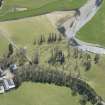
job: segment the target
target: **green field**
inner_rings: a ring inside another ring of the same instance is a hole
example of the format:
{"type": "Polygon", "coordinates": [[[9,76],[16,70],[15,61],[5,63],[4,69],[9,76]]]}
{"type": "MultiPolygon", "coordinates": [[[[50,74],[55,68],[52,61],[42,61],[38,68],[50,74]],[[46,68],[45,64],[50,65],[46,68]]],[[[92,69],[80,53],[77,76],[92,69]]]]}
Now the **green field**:
{"type": "Polygon", "coordinates": [[[86,42],[91,42],[92,43],[99,44],[105,47],[105,1],[103,0],[103,2],[102,6],[98,12],[97,13],[95,17],[93,17],[93,19],[88,23],[87,24],[87,25],[83,27],[80,31],[79,33],[78,31],[77,37],[82,40],[86,42]]]}
{"type": "Polygon", "coordinates": [[[18,89],[2,95],[0,95],[0,105],[79,105],[78,102],[79,102],[79,98],[78,96],[74,96],[74,98],[71,94],[71,92],[69,88],[54,86],[56,85],[52,85],[44,84],[46,85],[41,84],[29,83],[23,83],[23,85],[18,89]]]}
{"type": "Polygon", "coordinates": [[[38,15],[47,13],[52,11],[61,10],[69,10],[80,7],[86,0],[78,0],[78,2],[75,0],[26,0],[28,1],[24,0],[4,0],[3,8],[0,11],[0,21],[9,20],[17,19],[26,17],[38,15]],[[25,8],[28,10],[24,11],[19,11],[15,8],[25,8]]]}
{"type": "MultiPolygon", "coordinates": [[[[31,58],[37,48],[39,49],[40,53],[40,65],[45,69],[49,66],[48,64],[48,60],[51,55],[52,48],[57,47],[55,48],[60,48],[64,53],[67,59],[67,42],[64,38],[62,42],[57,43],[49,44],[46,42],[42,45],[41,46],[35,45],[33,45],[34,40],[37,39],[43,34],[47,40],[47,38],[49,33],[53,32],[57,32],[57,30],[53,26],[46,16],[46,15],[39,16],[35,16],[34,15],[44,14],[44,13],[53,11],[58,10],[68,10],[79,7],[87,0],[85,0],[73,0],[24,0],[5,0],[4,6],[3,7],[0,11],[0,20],[5,22],[0,22],[0,55],[2,55],[7,52],[8,40],[7,41],[8,38],[14,42],[18,47],[22,47],[26,46],[28,51],[28,54],[31,58]],[[28,8],[28,10],[26,11],[16,11],[14,8],[28,8]],[[5,21],[3,20],[9,20],[21,18],[24,17],[29,17],[30,18],[28,18],[17,20],[9,21],[5,21]],[[14,9],[14,13],[12,10],[14,9]],[[32,16],[34,17],[30,17],[28,16],[32,16]]],[[[0,105],[79,105],[79,97],[78,96],[74,97],[71,96],[71,90],[67,88],[63,87],[59,87],[52,85],[45,84],[47,85],[32,83],[28,83],[26,82],[20,87],[16,90],[11,91],[11,92],[0,95],[0,105]]],[[[98,43],[104,46],[105,46],[105,30],[104,32],[105,26],[105,12],[104,14],[105,8],[105,1],[102,2],[104,2],[102,7],[100,10],[92,20],[78,33],[78,38],[87,42],[98,43]]],[[[105,69],[104,71],[105,66],[104,61],[105,63],[105,56],[101,56],[101,60],[100,61],[96,66],[92,60],[92,67],[90,71],[86,72],[82,66],[81,63],[82,62],[79,58],[77,59],[79,66],[79,67],[81,74],[81,78],[85,80],[89,83],[91,87],[93,87],[98,94],[105,100],[105,69]]],[[[77,71],[74,71],[76,60],[72,57],[73,55],[73,48],[70,48],[70,52],[71,56],[70,60],[71,64],[68,64],[68,59],[65,64],[64,69],[67,73],[71,71],[73,73],[77,71]]],[[[58,68],[60,69],[64,68],[60,65],[58,65],[58,68]]],[[[95,54],[90,54],[93,59],[94,55],[95,54]]],[[[55,68],[57,67],[52,67],[55,68]]]]}
{"type": "Polygon", "coordinates": [[[6,52],[4,51],[7,51],[8,42],[4,37],[0,36],[0,55],[2,55],[6,52]]]}
{"type": "MultiPolygon", "coordinates": [[[[40,65],[42,65],[45,70],[47,66],[48,68],[48,64],[47,62],[49,58],[51,55],[52,48],[57,47],[61,49],[65,54],[67,57],[67,44],[66,40],[61,41],[63,42],[58,43],[54,43],[49,45],[50,44],[44,43],[43,45],[39,46],[33,45],[33,43],[34,39],[38,39],[42,33],[43,34],[44,34],[47,39],[49,33],[52,32],[56,32],[55,27],[53,27],[51,23],[45,15],[42,16],[40,16],[29,18],[23,19],[11,21],[3,22],[0,23],[0,28],[2,33],[1,34],[0,44],[1,52],[0,52],[2,55],[5,50],[6,52],[7,44],[7,39],[2,36],[5,35],[6,35],[6,37],[11,39],[11,40],[15,42],[15,43],[18,47],[22,47],[26,46],[28,51],[28,55],[32,56],[36,49],[37,48],[39,48],[40,52],[40,65]]],[[[105,71],[102,69],[105,68],[104,62],[105,58],[103,55],[101,58],[100,64],[96,65],[93,63],[91,64],[93,65],[90,71],[89,72],[85,72],[83,67],[82,67],[80,59],[78,59],[79,67],[79,68],[81,72],[81,77],[87,81],[96,91],[99,95],[103,97],[104,100],[105,98],[105,93],[104,95],[105,87],[104,82],[105,78],[104,73],[105,75],[105,71]]],[[[70,59],[71,65],[70,64],[67,68],[68,62],[69,61],[66,61],[65,66],[65,68],[64,66],[66,72],[70,72],[71,69],[73,73],[74,72],[75,64],[75,60],[72,56],[70,59]]],[[[73,55],[73,50],[71,47],[70,52],[71,50],[71,55],[73,55]]],[[[58,65],[60,69],[61,68],[62,70],[62,66],[58,65]]],[[[93,53],[91,56],[94,57],[93,53]]]]}
{"type": "Polygon", "coordinates": [[[99,64],[95,65],[94,64],[90,71],[83,73],[84,80],[85,78],[95,90],[98,94],[98,95],[102,96],[105,101],[105,83],[104,85],[105,77],[104,73],[105,75],[105,69],[104,71],[105,66],[104,61],[105,63],[105,56],[101,56],[101,59],[99,64]]]}
{"type": "Polygon", "coordinates": [[[35,48],[35,46],[33,44],[34,40],[40,38],[40,37],[43,33],[46,38],[47,36],[50,32],[55,32],[55,29],[49,21],[46,16],[38,16],[36,17],[35,17],[23,19],[16,21],[1,22],[0,25],[1,32],[0,35],[1,33],[0,42],[1,50],[0,54],[3,54],[4,50],[7,48],[8,44],[9,43],[7,39],[9,38],[11,40],[19,47],[27,47],[29,54],[31,54],[31,56],[35,48]]]}

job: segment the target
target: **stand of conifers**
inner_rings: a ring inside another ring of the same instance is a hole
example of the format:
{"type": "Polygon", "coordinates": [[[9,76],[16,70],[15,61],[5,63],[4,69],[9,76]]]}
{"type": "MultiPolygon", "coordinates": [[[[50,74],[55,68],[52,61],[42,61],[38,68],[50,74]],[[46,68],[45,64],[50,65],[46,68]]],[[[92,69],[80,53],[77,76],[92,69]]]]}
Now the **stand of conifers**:
{"type": "Polygon", "coordinates": [[[16,74],[15,82],[17,85],[18,88],[21,84],[23,82],[27,81],[42,83],[54,84],[58,86],[64,86],[71,89],[72,91],[72,95],[74,96],[78,94],[83,97],[82,98],[80,101],[81,104],[83,105],[87,103],[88,102],[89,102],[94,105],[102,105],[102,98],[96,94],[96,93],[93,88],[90,87],[86,82],[79,78],[75,77],[74,77],[70,74],[72,73],[68,74],[63,71],[57,70],[51,70],[47,69],[45,70],[41,67],[38,66],[34,64],[32,65],[28,65],[21,67],[16,71],[15,76],[16,74]]]}

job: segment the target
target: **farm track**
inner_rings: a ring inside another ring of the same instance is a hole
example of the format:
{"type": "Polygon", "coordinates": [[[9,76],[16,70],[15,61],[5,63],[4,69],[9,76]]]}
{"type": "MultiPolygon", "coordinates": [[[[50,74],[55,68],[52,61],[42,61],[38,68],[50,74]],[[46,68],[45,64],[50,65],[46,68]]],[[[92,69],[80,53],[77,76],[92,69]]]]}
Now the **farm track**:
{"type": "Polygon", "coordinates": [[[88,0],[86,4],[79,9],[78,10],[79,13],[75,16],[69,19],[63,24],[62,23],[61,27],[64,27],[66,31],[65,33],[67,37],[68,40],[73,39],[74,39],[77,44],[75,47],[83,51],[86,51],[99,54],[105,54],[105,49],[101,47],[101,46],[97,44],[87,43],[80,40],[75,37],[76,33],[87,23],[90,21],[100,8],[101,6],[102,0],[88,0]],[[71,25],[72,23],[72,27],[71,25]]]}

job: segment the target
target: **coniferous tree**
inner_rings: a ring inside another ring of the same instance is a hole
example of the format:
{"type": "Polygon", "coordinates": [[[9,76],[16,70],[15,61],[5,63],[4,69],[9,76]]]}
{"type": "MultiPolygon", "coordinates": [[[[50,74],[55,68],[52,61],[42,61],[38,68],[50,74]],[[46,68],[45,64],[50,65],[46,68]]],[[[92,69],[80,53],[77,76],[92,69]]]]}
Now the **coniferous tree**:
{"type": "Polygon", "coordinates": [[[85,62],[84,66],[85,64],[85,69],[86,71],[90,70],[90,69],[92,65],[91,66],[91,61],[89,60],[86,62],[85,62]]]}
{"type": "Polygon", "coordinates": [[[9,58],[11,54],[12,55],[14,51],[13,49],[13,45],[10,43],[8,46],[9,51],[8,56],[9,58]]]}
{"type": "Polygon", "coordinates": [[[48,38],[47,42],[50,43],[51,43],[52,39],[51,34],[51,32],[48,37],[48,38]]]}
{"type": "Polygon", "coordinates": [[[57,38],[56,32],[54,35],[54,42],[56,42],[57,38]]]}
{"type": "Polygon", "coordinates": [[[33,63],[38,65],[39,63],[39,55],[38,51],[36,51],[34,56],[33,63]]]}
{"type": "Polygon", "coordinates": [[[59,34],[58,39],[58,41],[62,41],[62,37],[61,34],[59,34]]]}
{"type": "Polygon", "coordinates": [[[99,63],[100,56],[98,55],[100,54],[96,54],[94,60],[95,64],[99,63]]]}

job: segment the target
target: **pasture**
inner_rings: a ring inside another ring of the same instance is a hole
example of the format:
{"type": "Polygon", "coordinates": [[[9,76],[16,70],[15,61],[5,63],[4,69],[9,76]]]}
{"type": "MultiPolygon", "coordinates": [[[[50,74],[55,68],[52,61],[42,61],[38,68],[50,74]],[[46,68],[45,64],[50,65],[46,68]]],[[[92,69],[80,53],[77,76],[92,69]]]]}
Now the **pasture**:
{"type": "Polygon", "coordinates": [[[77,34],[77,38],[79,38],[79,39],[84,41],[87,42],[98,44],[103,45],[101,46],[105,47],[105,1],[103,0],[103,3],[100,9],[97,13],[89,23],[86,23],[88,24],[84,26],[77,34]]]}
{"type": "Polygon", "coordinates": [[[42,104],[47,105],[78,105],[79,99],[79,97],[77,96],[73,97],[71,94],[71,92],[69,88],[55,86],[55,85],[42,84],[38,84],[29,82],[30,83],[23,83],[21,87],[16,90],[10,92],[2,95],[0,95],[0,105],[44,105],[42,104]]]}
{"type": "Polygon", "coordinates": [[[40,34],[45,34],[45,35],[51,32],[55,31],[55,30],[52,26],[48,19],[47,20],[46,16],[39,16],[35,17],[24,19],[19,20],[15,21],[1,22],[0,25],[1,32],[0,43],[1,47],[0,47],[2,50],[5,49],[5,43],[8,47],[8,44],[4,42],[7,41],[9,43],[7,39],[9,38],[11,40],[19,47],[28,47],[26,48],[30,51],[28,52],[31,53],[34,47],[33,44],[35,39],[37,39],[42,35],[40,34]],[[3,41],[4,40],[6,41],[3,41]]]}
{"type": "MultiPolygon", "coordinates": [[[[6,39],[9,39],[15,43],[18,47],[27,47],[27,54],[32,58],[37,48],[38,50],[39,48],[40,56],[40,64],[45,70],[48,66],[49,68],[48,61],[49,57],[51,56],[51,52],[54,47],[59,48],[64,52],[66,59],[64,66],[60,65],[55,66],[51,66],[52,68],[65,70],[65,72],[69,73],[71,72],[75,74],[75,73],[79,71],[74,71],[74,69],[76,65],[76,58],[75,60],[72,56],[74,51],[72,47],[70,47],[70,63],[69,65],[67,53],[68,55],[68,44],[66,40],[64,39],[60,42],[52,43],[54,44],[49,44],[46,42],[43,44],[39,46],[33,44],[35,40],[39,39],[41,35],[44,35],[47,40],[49,33],[58,33],[58,32],[46,16],[47,15],[36,16],[34,17],[34,15],[38,15],[57,10],[68,10],[79,7],[86,1],[84,0],[72,0],[27,0],[29,1],[23,0],[5,0],[3,8],[0,11],[0,20],[5,22],[0,22],[0,55],[2,55],[7,52],[8,40],[6,39]],[[23,11],[19,11],[15,9],[17,8],[27,8],[27,10],[23,11]],[[10,20],[12,21],[5,21],[3,20],[10,20]],[[13,19],[18,19],[20,20],[12,20],[13,19]],[[24,17],[25,19],[19,19],[24,17]]],[[[45,85],[41,84],[31,83],[23,83],[22,86],[17,89],[5,94],[1,95],[0,96],[0,105],[44,105],[79,105],[78,101],[80,97],[76,96],[77,97],[73,97],[72,98],[70,89],[63,87],[59,87],[52,85],[45,84],[45,85]]],[[[92,20],[79,32],[77,37],[80,39],[85,41],[94,43],[98,43],[104,46],[105,44],[105,36],[104,38],[105,33],[104,29],[105,25],[104,19],[105,13],[104,14],[105,6],[105,0],[102,7],[100,10],[92,20]]],[[[81,64],[82,60],[78,59],[77,59],[78,66],[80,70],[81,78],[87,81],[104,100],[105,98],[105,82],[104,84],[105,78],[105,69],[104,71],[105,66],[104,62],[105,60],[105,56],[101,56],[99,64],[95,65],[93,60],[92,62],[92,66],[90,70],[86,72],[81,64]]],[[[92,58],[94,58],[94,54],[90,54],[92,58]]]]}
{"type": "Polygon", "coordinates": [[[46,13],[59,10],[69,10],[77,8],[84,4],[86,0],[78,0],[78,2],[75,0],[4,0],[4,3],[2,9],[0,9],[0,21],[10,20],[22,18],[29,17],[37,15],[45,14],[46,13]]]}
{"type": "MultiPolygon", "coordinates": [[[[60,42],[56,42],[52,44],[49,44],[46,42],[39,46],[40,45],[34,45],[33,43],[36,38],[36,40],[43,34],[47,40],[49,33],[55,32],[59,33],[58,32],[52,24],[48,19],[45,14],[41,16],[31,17],[29,18],[17,20],[2,22],[0,23],[1,35],[0,39],[1,51],[1,56],[7,49],[8,43],[7,38],[8,38],[14,42],[18,47],[27,47],[28,55],[32,58],[36,50],[38,49],[40,53],[40,65],[45,69],[49,67],[48,62],[49,57],[50,59],[51,53],[53,48],[58,48],[62,50],[64,52],[66,59],[64,66],[60,65],[55,66],[51,66],[51,68],[60,69],[62,69],[69,73],[70,72],[74,73],[74,74],[79,71],[74,71],[74,69],[76,65],[76,60],[72,57],[74,51],[72,47],[70,47],[70,56],[71,54],[70,60],[70,64],[68,61],[68,44],[66,40],[64,39],[60,42]],[[6,37],[3,37],[4,36],[6,37]]],[[[95,65],[93,60],[92,63],[92,67],[90,71],[86,72],[81,64],[82,60],[81,60],[78,58],[77,60],[79,67],[81,75],[81,79],[82,78],[88,82],[96,91],[97,93],[105,99],[105,93],[104,95],[105,87],[104,82],[105,78],[104,73],[105,72],[103,68],[105,68],[104,62],[105,58],[104,56],[101,56],[101,59],[99,64],[95,65]]],[[[94,54],[91,54],[91,57],[94,58],[94,54]]],[[[84,57],[85,59],[85,56],[84,57]]]]}

